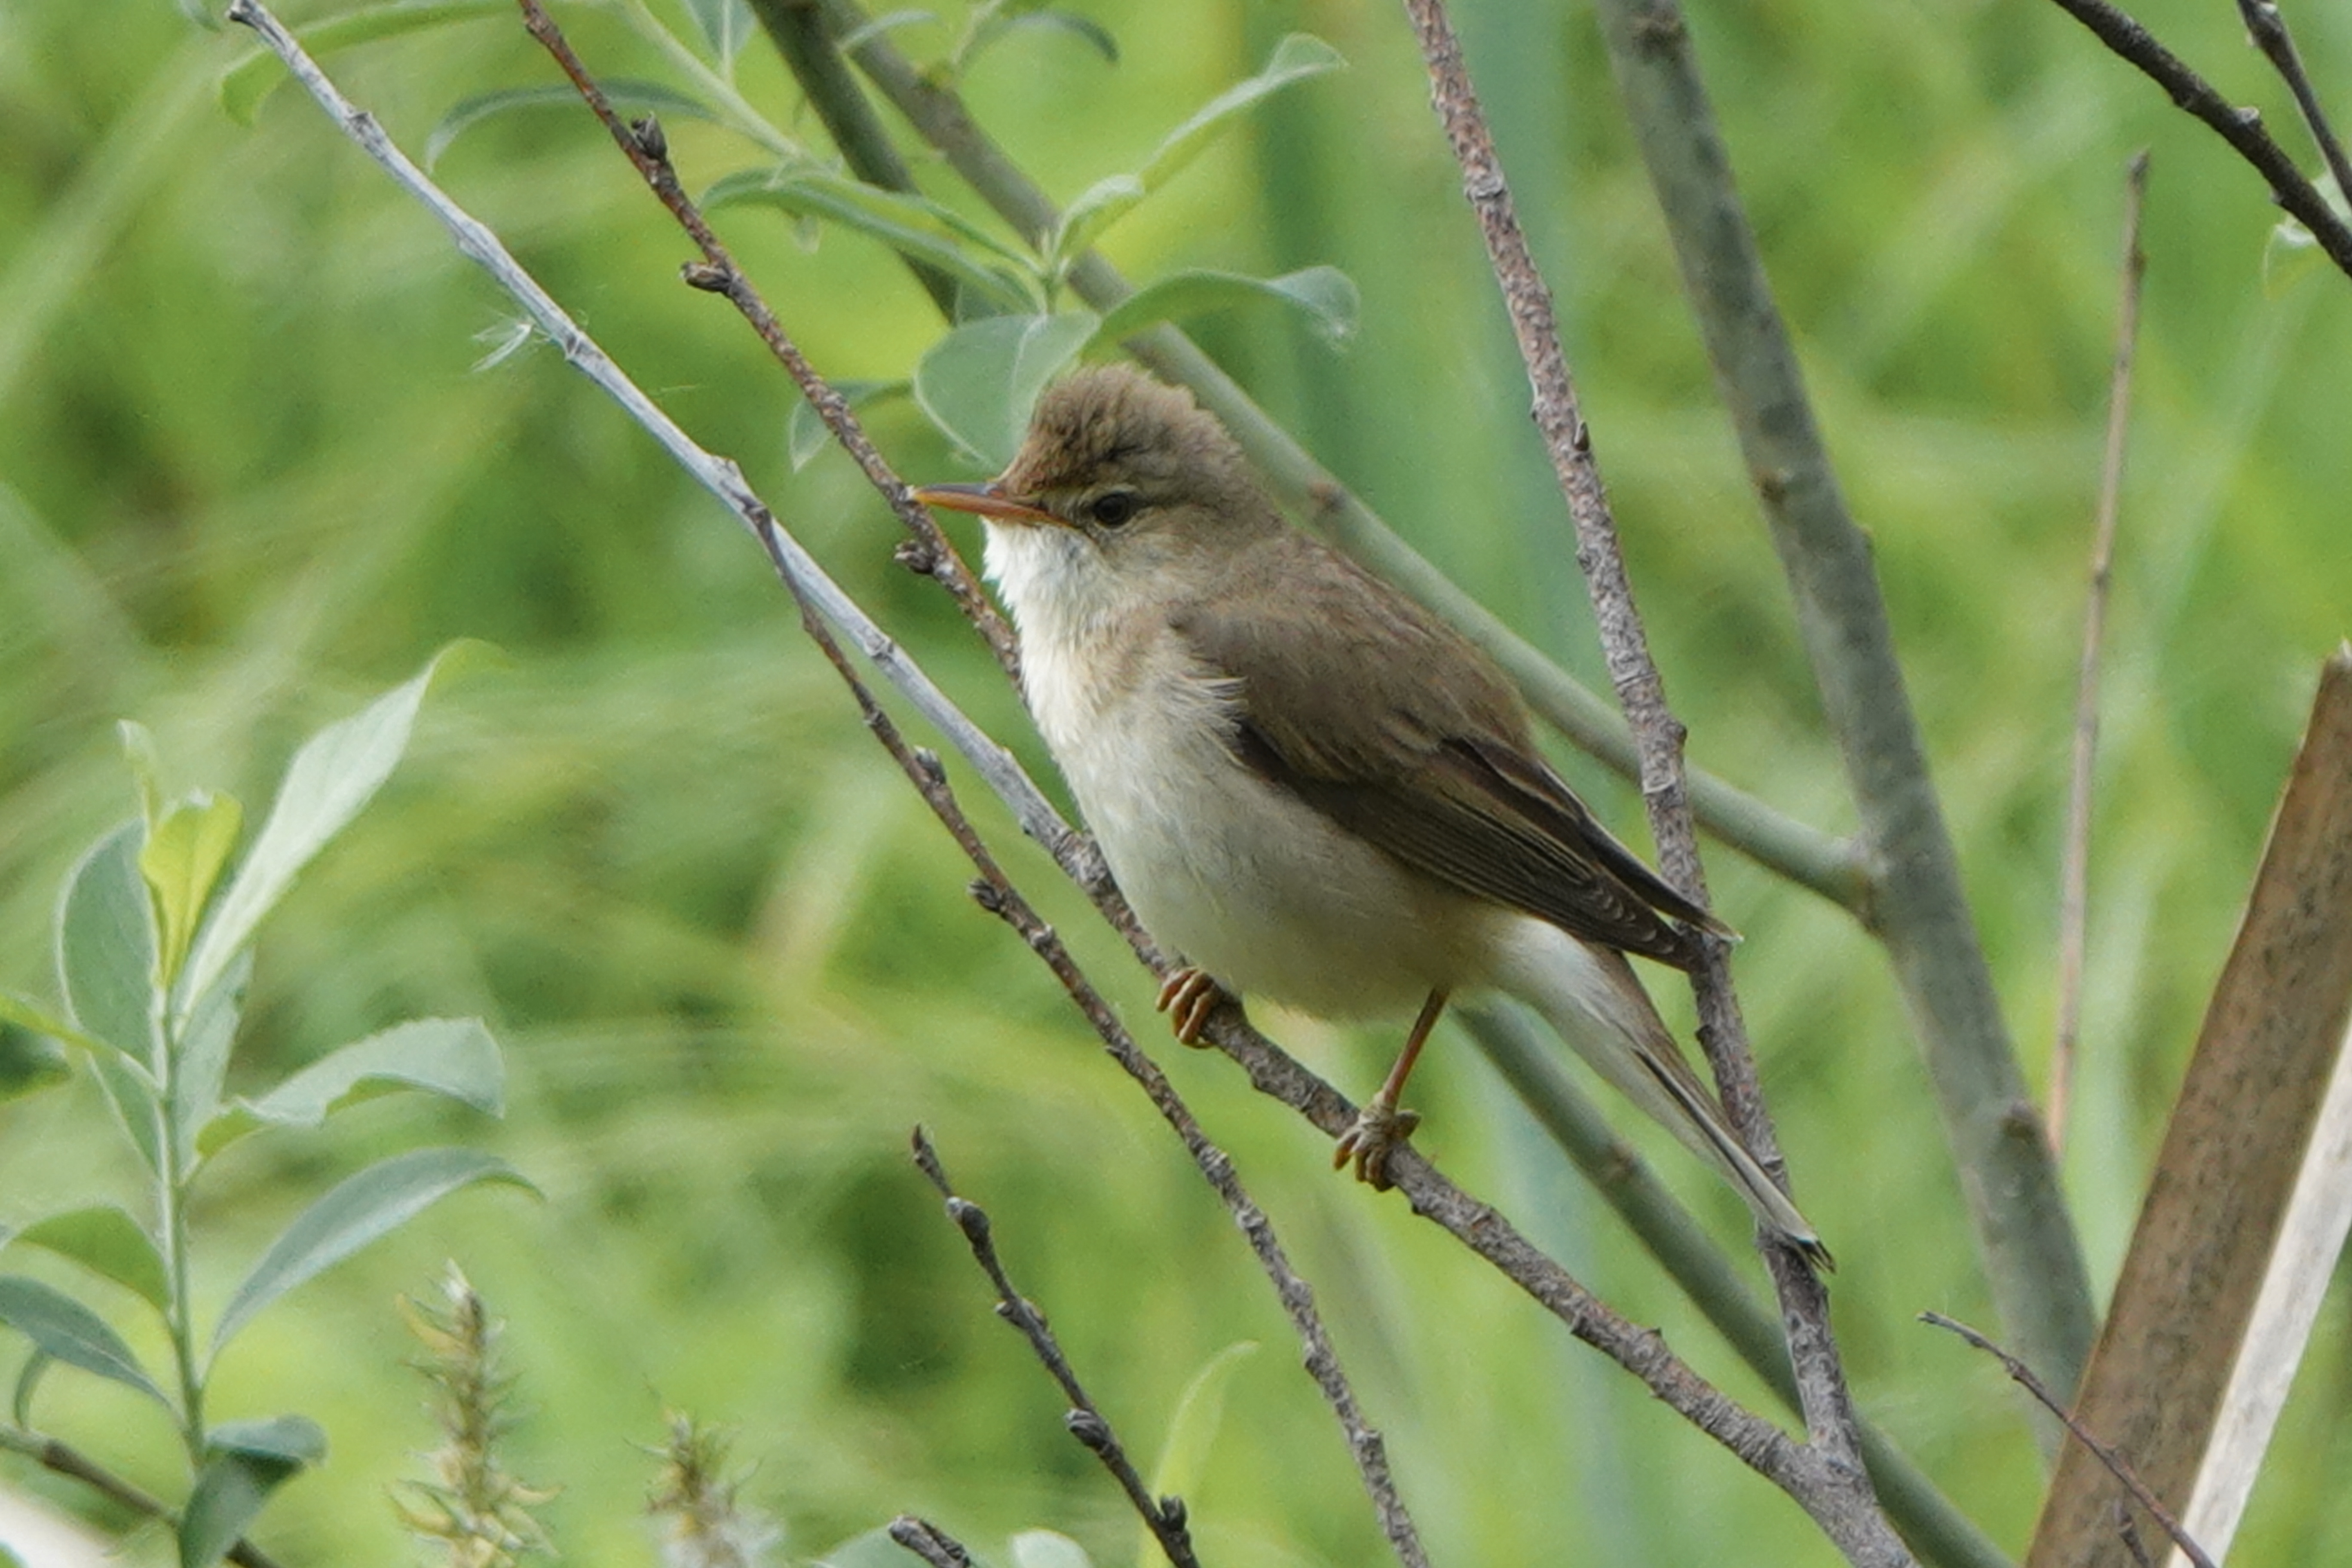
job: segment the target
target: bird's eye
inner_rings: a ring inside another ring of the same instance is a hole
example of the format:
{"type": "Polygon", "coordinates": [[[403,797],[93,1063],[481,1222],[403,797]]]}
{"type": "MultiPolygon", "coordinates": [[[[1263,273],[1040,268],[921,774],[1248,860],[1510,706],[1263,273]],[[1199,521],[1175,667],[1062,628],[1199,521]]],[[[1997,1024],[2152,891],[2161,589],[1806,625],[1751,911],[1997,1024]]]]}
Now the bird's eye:
{"type": "Polygon", "coordinates": [[[1139,509],[1139,502],[1135,493],[1125,489],[1115,489],[1103,494],[1087,504],[1087,514],[1093,522],[1105,528],[1118,528],[1131,521],[1139,509]]]}

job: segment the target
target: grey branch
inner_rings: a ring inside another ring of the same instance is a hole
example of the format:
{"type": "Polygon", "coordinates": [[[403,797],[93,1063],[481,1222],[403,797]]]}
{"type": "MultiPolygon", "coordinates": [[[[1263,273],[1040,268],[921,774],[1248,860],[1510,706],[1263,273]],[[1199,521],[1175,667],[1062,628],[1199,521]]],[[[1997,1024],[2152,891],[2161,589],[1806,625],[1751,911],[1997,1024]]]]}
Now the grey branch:
{"type": "Polygon", "coordinates": [[[974,1568],[974,1559],[961,1543],[929,1521],[912,1515],[902,1515],[891,1521],[887,1531],[893,1541],[933,1568],[974,1568]]]}
{"type": "Polygon", "coordinates": [[[2089,1352],[2095,1321],[2085,1268],[2039,1119],[2030,1100],[1974,924],[1906,690],[1866,537],[1844,507],[1691,51],[1685,18],[1674,0],[1599,0],[1604,39],[1675,249],[1685,284],[1793,595],[1799,625],[1861,819],[1871,879],[1870,917],[1903,989],[1932,1081],[1992,1293],[2012,1343],[2055,1384],[2072,1387],[2089,1352]]]}
{"type": "Polygon", "coordinates": [[[2238,0],[2240,13],[2252,41],[2285,82],[2334,181],[2340,199],[2352,203],[2352,163],[2322,107],[2283,13],[2273,0],[2238,0]]]}
{"type": "Polygon", "coordinates": [[[2053,1153],[2063,1152],[2079,1038],[2086,943],[2088,859],[2103,637],[2119,508],[2145,257],[2139,244],[2149,155],[2145,150],[2134,157],[2127,168],[2117,342],[2113,365],[2100,489],[2095,522],[2075,706],[2070,787],[2060,879],[2056,1020],[2045,1118],[2053,1153]]]}
{"type": "MultiPolygon", "coordinates": [[[[79,1481],[138,1518],[163,1521],[177,1530],[180,1516],[173,1509],[71,1446],[47,1436],[13,1426],[0,1425],[0,1448],[19,1454],[56,1474],[79,1481]]],[[[224,1560],[243,1568],[279,1568],[275,1559],[241,1537],[227,1549],[224,1560]]]]}

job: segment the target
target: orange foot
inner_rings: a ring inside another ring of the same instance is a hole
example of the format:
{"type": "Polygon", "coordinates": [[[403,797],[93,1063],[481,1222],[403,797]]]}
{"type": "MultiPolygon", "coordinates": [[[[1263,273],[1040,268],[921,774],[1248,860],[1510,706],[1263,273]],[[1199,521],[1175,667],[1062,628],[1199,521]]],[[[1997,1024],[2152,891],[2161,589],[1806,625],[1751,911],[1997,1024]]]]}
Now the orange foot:
{"type": "Polygon", "coordinates": [[[1234,999],[1205,970],[1188,966],[1171,971],[1160,989],[1156,1005],[1158,1011],[1171,1014],[1171,1029],[1176,1038],[1185,1047],[1202,1047],[1202,1035],[1210,1016],[1220,1005],[1234,999]]]}
{"type": "Polygon", "coordinates": [[[1418,1112],[1400,1109],[1383,1096],[1377,1095],[1361,1109],[1357,1121],[1336,1143],[1332,1163],[1335,1170],[1345,1168],[1352,1162],[1357,1179],[1381,1192],[1392,1186],[1386,1165],[1393,1152],[1408,1143],[1421,1119],[1418,1112]]]}

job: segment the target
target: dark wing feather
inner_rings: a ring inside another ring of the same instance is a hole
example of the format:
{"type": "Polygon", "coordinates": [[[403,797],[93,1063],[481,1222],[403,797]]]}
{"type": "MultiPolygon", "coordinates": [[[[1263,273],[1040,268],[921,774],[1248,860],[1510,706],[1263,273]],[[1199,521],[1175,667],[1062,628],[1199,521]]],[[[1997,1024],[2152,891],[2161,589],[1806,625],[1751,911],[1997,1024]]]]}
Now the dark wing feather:
{"type": "Polygon", "coordinates": [[[1310,561],[1236,561],[1236,568],[1294,591],[1276,604],[1238,580],[1233,595],[1252,600],[1247,624],[1211,598],[1178,615],[1175,626],[1207,668],[1238,681],[1240,713],[1233,747],[1244,763],[1402,862],[1447,885],[1542,918],[1581,938],[1687,968],[1697,954],[1675,919],[1723,930],[1608,834],[1535,752],[1517,697],[1477,651],[1389,588],[1306,535],[1288,533],[1265,548],[1319,557],[1310,561]]]}

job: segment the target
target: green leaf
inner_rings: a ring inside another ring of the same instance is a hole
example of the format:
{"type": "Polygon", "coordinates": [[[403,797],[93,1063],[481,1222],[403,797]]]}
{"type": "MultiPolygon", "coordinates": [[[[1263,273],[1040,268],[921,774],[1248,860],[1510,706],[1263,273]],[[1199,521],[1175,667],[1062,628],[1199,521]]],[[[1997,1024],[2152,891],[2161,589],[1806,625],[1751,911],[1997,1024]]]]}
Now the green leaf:
{"type": "Polygon", "coordinates": [[[383,1093],[412,1089],[442,1095],[493,1116],[502,1114],[503,1064],[495,1040],[480,1020],[426,1019],[405,1023],[343,1047],[303,1068],[258,1099],[243,1100],[204,1129],[198,1143],[207,1156],[262,1124],[316,1126],[341,1107],[383,1093]]]}
{"type": "Polygon", "coordinates": [[[960,73],[991,43],[1020,27],[1036,26],[1071,33],[1091,47],[1110,64],[1118,64],[1120,55],[1116,38],[1107,28],[1091,19],[1074,13],[1034,5],[999,11],[982,21],[970,40],[960,51],[954,68],[960,73]]]}
{"type": "Polygon", "coordinates": [[[145,727],[133,721],[118,721],[118,735],[123,751],[126,764],[131,772],[140,795],[143,818],[152,829],[160,811],[160,787],[161,765],[158,749],[152,734],[145,727]]]}
{"type": "Polygon", "coordinates": [[[745,0],[682,0],[722,69],[729,68],[753,27],[752,17],[745,0]]]}
{"type": "Polygon", "coordinates": [[[266,1504],[270,1494],[296,1474],[303,1466],[280,1457],[220,1447],[208,1452],[181,1518],[178,1559],[181,1568],[209,1568],[237,1542],[247,1527],[266,1504]]]}
{"type": "Polygon", "coordinates": [[[174,1137],[176,1154],[183,1171],[192,1167],[196,1158],[200,1133],[215,1117],[254,963],[254,952],[249,946],[239,952],[224,973],[195,1002],[183,1033],[176,1090],[174,1137]]]}
{"type": "Polygon", "coordinates": [[[310,1465],[321,1462],[327,1454],[327,1436],[316,1422],[301,1415],[289,1414],[268,1418],[224,1423],[210,1427],[205,1436],[208,1451],[235,1452],[295,1465],[310,1465]]]}
{"type": "Polygon", "coordinates": [[[58,918],[57,963],[69,1014],[82,1034],[112,1047],[150,1070],[158,1061],[152,1017],[155,952],[152,912],[138,865],[144,824],[134,820],[113,830],[90,849],[71,873],[58,918]]]}
{"type": "Polygon", "coordinates": [[[39,1351],[52,1358],[145,1393],[168,1407],[169,1402],[139,1364],[133,1352],[105,1321],[82,1304],[42,1282],[23,1276],[0,1276],[0,1321],[26,1335],[39,1351]]]}
{"type": "Polygon", "coordinates": [[[1278,43],[1262,71],[1225,90],[1172,131],[1138,171],[1100,183],[1070,204],[1047,250],[1057,266],[1085,253],[1108,226],[1182,170],[1244,111],[1286,87],[1342,67],[1347,62],[1330,45],[1308,34],[1289,34],[1278,43]]]}
{"type": "MultiPolygon", "coordinates": [[[[315,58],[344,48],[486,16],[513,12],[509,0],[397,0],[343,14],[297,31],[298,39],[315,58]]],[[[240,125],[252,125],[260,101],[287,77],[278,57],[266,49],[258,49],[225,71],[218,86],[219,100],[225,111],[240,125]]]]}
{"type": "Polygon", "coordinates": [[[168,990],[181,965],[210,894],[236,844],[242,821],[242,807],[234,796],[199,790],[170,806],[151,826],[139,856],[139,869],[152,897],[161,944],[158,984],[168,990]]]}
{"type": "Polygon", "coordinates": [[[1025,430],[1032,407],[1044,386],[1093,338],[1099,319],[1087,311],[1052,315],[992,317],[956,327],[934,344],[915,368],[912,391],[920,408],[943,432],[990,468],[1000,469],[1009,463],[1025,430]]]}
{"type": "Polygon", "coordinates": [[[415,715],[431,680],[457,644],[437,653],[416,677],[382,697],[362,712],[317,732],[294,757],[268,818],[195,942],[180,992],[183,998],[198,998],[215,983],[305,865],[357,815],[385,781],[406,746],[415,715]]]}
{"type": "Polygon", "coordinates": [[[831,220],[877,240],[906,256],[927,262],[998,302],[1017,310],[1034,310],[1040,299],[1031,278],[1034,262],[976,224],[921,195],[888,191],[810,165],[781,165],[770,169],[744,171],[721,179],[704,195],[701,204],[706,212],[730,205],[765,205],[796,216],[831,220]],[[976,247],[1003,262],[996,265],[971,254],[976,247]]]}
{"type": "MultiPolygon", "coordinates": [[[[577,110],[581,101],[577,90],[566,83],[509,89],[465,99],[449,110],[427,137],[422,162],[430,172],[451,143],[467,131],[499,115],[520,110],[557,107],[577,110]]],[[[703,101],[658,82],[617,78],[602,83],[609,101],[624,111],[651,111],[674,119],[718,121],[719,117],[703,101]]]]}
{"type": "Polygon", "coordinates": [[[1066,1536],[1048,1530],[1033,1530],[1017,1533],[1008,1541],[1008,1551],[1015,1568],[1092,1568],[1091,1559],[1079,1543],[1066,1536]]]}
{"type": "MultiPolygon", "coordinates": [[[[791,468],[796,471],[804,467],[831,440],[831,433],[813,405],[803,397],[794,402],[788,416],[787,441],[791,468]]],[[[908,380],[843,381],[833,384],[854,411],[875,403],[908,395],[912,387],[908,380]]]]}
{"type": "Polygon", "coordinates": [[[45,1032],[22,1024],[13,1014],[10,999],[0,995],[0,1102],[34,1094],[67,1080],[71,1076],[69,1065],[55,1040],[44,1037],[45,1032]]]}
{"type": "Polygon", "coordinates": [[[160,1311],[168,1311],[169,1289],[162,1257],[152,1238],[125,1210],[110,1205],[95,1205],[51,1215],[26,1227],[13,1237],[16,1243],[41,1247],[134,1292],[160,1311]]]}
{"type": "Polygon", "coordinates": [[[854,54],[861,46],[892,31],[914,25],[939,22],[939,14],[929,9],[905,8],[878,15],[837,38],[837,47],[843,54],[854,54]]]}
{"type": "MultiPolygon", "coordinates": [[[[1178,1402],[1150,1487],[1154,1496],[1185,1496],[1195,1489],[1203,1474],[1222,1422],[1226,1392],[1236,1371],[1261,1348],[1256,1342],[1239,1341],[1213,1356],[1192,1378],[1178,1402]]],[[[1146,1529],[1138,1562],[1151,1563],[1160,1560],[1158,1544],[1146,1529]]]]}
{"type": "Polygon", "coordinates": [[[212,1342],[215,1352],[260,1310],[280,1296],[400,1226],[444,1195],[478,1181],[496,1181],[536,1190],[504,1161],[467,1148],[436,1148],[395,1155],[357,1173],[320,1197],[281,1235],[240,1285],[225,1310],[212,1342]]]}
{"type": "Polygon", "coordinates": [[[11,1412],[15,1424],[21,1428],[32,1427],[31,1405],[37,1387],[47,1370],[55,1364],[55,1358],[36,1347],[21,1369],[12,1394],[11,1412]]]}
{"type": "Polygon", "coordinates": [[[1160,322],[1190,318],[1242,304],[1271,299],[1304,312],[1318,333],[1337,345],[1352,336],[1358,322],[1360,295],[1350,278],[1333,267],[1315,267],[1270,279],[1215,270],[1186,270],[1169,275],[1138,291],[1105,315],[1088,349],[1121,342],[1160,322]]]}
{"type": "Polygon", "coordinates": [[[117,1061],[122,1060],[115,1047],[85,1032],[27,998],[0,991],[0,1021],[98,1057],[117,1061]]]}

